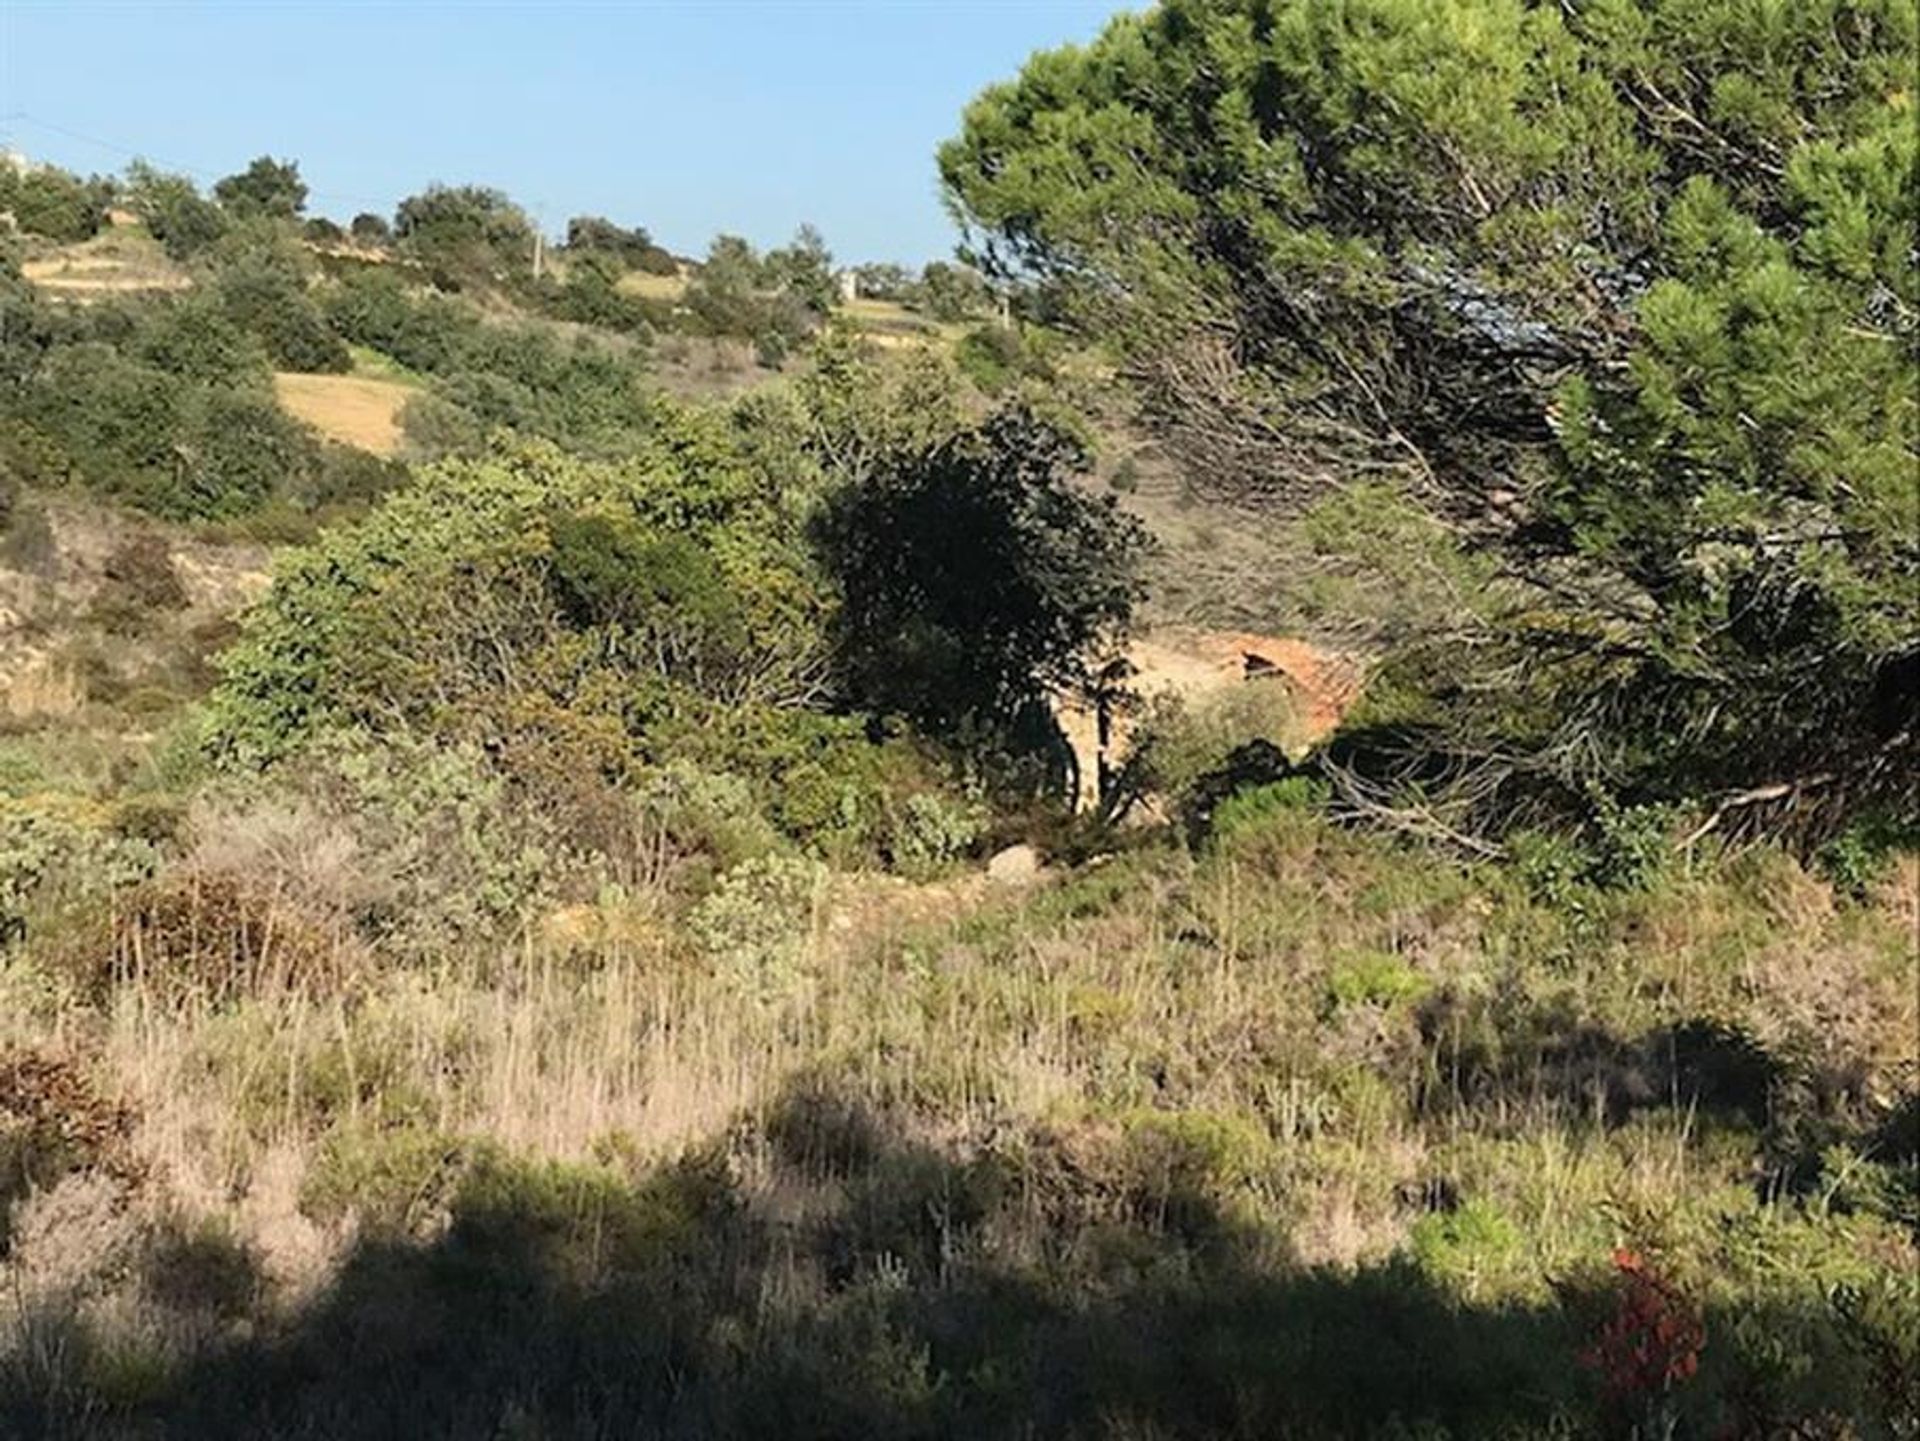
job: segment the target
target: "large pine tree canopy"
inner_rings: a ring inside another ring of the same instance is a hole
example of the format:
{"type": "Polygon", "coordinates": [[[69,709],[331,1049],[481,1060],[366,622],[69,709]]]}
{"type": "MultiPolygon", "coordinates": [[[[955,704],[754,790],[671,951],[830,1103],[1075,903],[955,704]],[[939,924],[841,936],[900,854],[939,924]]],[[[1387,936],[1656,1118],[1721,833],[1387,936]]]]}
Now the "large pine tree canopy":
{"type": "Polygon", "coordinates": [[[1920,629],[1920,363],[1915,6],[1902,0],[1172,0],[1114,22],[1094,44],[1046,53],[975,100],[940,163],[950,202],[990,264],[1050,284],[1084,328],[1109,343],[1143,406],[1201,484],[1257,501],[1278,525],[1356,486],[1390,486],[1473,554],[1496,557],[1503,603],[1439,628],[1394,663],[1421,678],[1400,716],[1453,751],[1492,758],[1529,793],[1693,802],[1816,834],[1870,816],[1912,821],[1920,629]]]}

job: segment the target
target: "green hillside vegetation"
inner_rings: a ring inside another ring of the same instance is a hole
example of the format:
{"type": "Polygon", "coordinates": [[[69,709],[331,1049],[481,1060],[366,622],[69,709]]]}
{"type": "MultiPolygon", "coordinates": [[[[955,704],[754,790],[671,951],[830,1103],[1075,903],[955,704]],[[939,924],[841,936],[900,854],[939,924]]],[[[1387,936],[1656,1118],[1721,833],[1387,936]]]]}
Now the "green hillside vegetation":
{"type": "Polygon", "coordinates": [[[856,268],[854,303],[816,231],[766,251],[724,234],[692,262],[627,220],[577,216],[554,245],[497,189],[433,185],[382,215],[312,216],[297,163],[265,156],[207,189],[138,164],[112,180],[1,170],[0,582],[0,1435],[60,1438],[1432,1438],[1911,1438],[1920,1434],[1920,359],[1912,7],[1637,0],[1167,0],[982,91],[937,160],[967,241],[956,263],[856,268]],[[276,403],[275,375],[384,379],[387,460],[320,437],[276,403]],[[1172,619],[1226,636],[1204,693],[1153,694],[1135,665],[1172,619]],[[158,258],[173,288],[60,288],[45,266],[97,246],[158,258]],[[1265,672],[1253,626],[1298,633],[1355,694],[1265,672]],[[1068,744],[1074,727],[1121,737],[1098,765],[1068,744]]]}

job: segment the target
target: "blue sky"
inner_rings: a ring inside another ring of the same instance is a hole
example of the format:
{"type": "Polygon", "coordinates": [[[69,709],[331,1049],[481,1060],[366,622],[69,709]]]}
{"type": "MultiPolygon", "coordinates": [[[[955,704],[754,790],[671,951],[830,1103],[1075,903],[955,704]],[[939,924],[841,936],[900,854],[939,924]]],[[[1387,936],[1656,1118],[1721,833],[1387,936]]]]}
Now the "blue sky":
{"type": "Polygon", "coordinates": [[[839,259],[922,261],[948,254],[956,237],[940,206],[932,154],[978,89],[1013,74],[1033,50],[1091,38],[1126,0],[710,0],[706,3],[497,4],[93,4],[0,0],[0,138],[31,155],[86,172],[120,170],[131,151],[207,182],[263,152],[297,159],[313,193],[309,210],[345,219],[363,208],[389,214],[396,200],[431,181],[492,183],[527,205],[557,235],[571,214],[598,213],[647,228],[672,249],[699,254],[716,231],[734,231],[763,246],[785,240],[802,220],[819,225],[839,259]]]}

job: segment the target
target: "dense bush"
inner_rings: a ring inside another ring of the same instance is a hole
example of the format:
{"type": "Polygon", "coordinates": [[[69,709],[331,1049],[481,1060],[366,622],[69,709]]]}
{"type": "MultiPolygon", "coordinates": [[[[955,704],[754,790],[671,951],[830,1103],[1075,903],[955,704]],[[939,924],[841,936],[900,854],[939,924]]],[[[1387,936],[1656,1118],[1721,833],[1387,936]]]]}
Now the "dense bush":
{"type": "Polygon", "coordinates": [[[279,161],[265,155],[255,158],[244,171],[225,177],[214,184],[214,197],[223,208],[238,219],[294,220],[304,210],[308,191],[299,175],[297,162],[279,161]]]}
{"type": "Polygon", "coordinates": [[[601,217],[577,216],[569,221],[566,236],[566,247],[570,257],[604,256],[622,267],[654,274],[675,274],[678,266],[671,253],[655,243],[645,227],[622,228],[601,217]]]}
{"type": "Polygon", "coordinates": [[[876,711],[904,715],[932,733],[954,735],[971,728],[1011,736],[1051,693],[1083,690],[1104,650],[1116,646],[1131,616],[1145,531],[1106,500],[1088,499],[1066,477],[1082,462],[1069,441],[1029,417],[1010,412],[921,453],[884,457],[834,501],[822,524],[823,544],[842,595],[838,658],[848,692],[876,711]]]}
{"type": "Polygon", "coordinates": [[[569,265],[563,281],[547,281],[527,287],[526,297],[553,319],[642,336],[649,330],[651,312],[647,303],[618,289],[619,268],[598,252],[588,252],[569,265]]]}
{"type": "Polygon", "coordinates": [[[85,240],[99,232],[111,191],[109,184],[97,178],[88,181],[51,165],[22,170],[10,164],[0,164],[0,212],[9,213],[18,229],[65,245],[85,240]]]}
{"type": "Polygon", "coordinates": [[[129,326],[125,351],[103,340],[79,339],[46,352],[36,371],[17,385],[12,463],[30,483],[56,486],[74,482],[160,514],[180,518],[229,518],[253,509],[288,483],[315,472],[320,448],[272,402],[263,371],[248,373],[259,355],[204,301],[191,300],[135,317],[102,312],[94,321],[109,333],[124,320],[129,326]]]}
{"type": "Polygon", "coordinates": [[[750,402],[735,415],[650,406],[651,432],[626,461],[587,463],[544,443],[501,443],[485,456],[430,467],[362,524],[330,533],[285,568],[226,665],[214,712],[212,748],[232,766],[271,765],[329,727],[421,736],[480,748],[529,785],[544,775],[631,777],[638,767],[686,763],[709,775],[738,775],[782,834],[829,857],[888,856],[914,869],[932,869],[972,842],[970,826],[911,796],[939,790],[938,767],[871,713],[905,715],[926,731],[989,753],[1046,747],[1045,695],[1082,679],[1088,651],[1125,622],[1139,537],[1105,505],[1079,499],[1057,468],[1063,454],[1050,434],[1010,418],[917,453],[871,435],[870,469],[844,471],[802,441],[812,427],[831,422],[851,444],[861,432],[857,409],[831,410],[834,383],[823,375],[809,393],[811,419],[750,402]],[[836,496],[823,528],[813,522],[825,497],[836,496]],[[834,627],[835,595],[848,611],[834,627]]]}
{"type": "Polygon", "coordinates": [[[455,283],[518,277],[531,269],[535,231],[530,218],[501,191],[483,187],[434,185],[399,202],[391,232],[400,248],[435,274],[455,283]]]}
{"type": "Polygon", "coordinates": [[[349,233],[356,242],[363,245],[383,246],[390,242],[392,235],[391,226],[383,216],[363,211],[353,217],[349,227],[349,233]]]}
{"type": "Polygon", "coordinates": [[[113,829],[111,811],[99,805],[0,799],[0,944],[15,943],[45,926],[86,918],[117,892],[133,886],[150,874],[158,858],[154,847],[145,841],[122,836],[113,829]]]}
{"type": "Polygon", "coordinates": [[[230,222],[219,206],[200,195],[192,181],[184,177],[162,173],[137,160],[126,171],[125,200],[172,259],[185,260],[210,247],[226,233],[230,222]]]}
{"type": "Polygon", "coordinates": [[[799,239],[787,250],[762,256],[738,236],[718,235],[684,296],[684,303],[698,329],[707,334],[753,340],[776,365],[779,358],[809,335],[831,301],[829,262],[816,237],[799,239]]]}
{"type": "Polygon", "coordinates": [[[310,293],[299,255],[275,245],[258,245],[225,257],[214,277],[213,290],[232,322],[261,341],[275,369],[312,372],[345,372],[351,364],[346,345],[329,326],[310,293]]]}
{"type": "Polygon", "coordinates": [[[608,337],[566,334],[535,323],[488,322],[471,308],[449,297],[412,290],[399,276],[373,268],[342,278],[322,300],[329,322],[347,342],[367,346],[432,379],[431,405],[417,407],[405,421],[418,447],[430,454],[471,451],[490,428],[503,427],[553,439],[577,451],[600,455],[625,454],[643,443],[651,425],[643,353],[608,337]]]}
{"type": "Polygon", "coordinates": [[[482,745],[525,767],[567,753],[593,771],[617,774],[643,758],[665,759],[659,748],[675,724],[704,737],[709,713],[754,703],[792,707],[818,695],[826,595],[803,548],[799,497],[781,497],[733,451],[722,420],[659,409],[656,437],[639,457],[616,465],[573,460],[550,446],[520,444],[482,459],[432,467],[360,526],[330,534],[288,568],[232,658],[216,711],[215,746],[237,762],[284,757],[320,725],[350,722],[378,731],[402,728],[482,745]]]}
{"type": "Polygon", "coordinates": [[[136,359],[184,380],[224,386],[255,386],[271,364],[258,334],[238,321],[222,297],[197,290],[183,297],[163,299],[141,305],[131,317],[131,328],[124,349],[136,359]]]}

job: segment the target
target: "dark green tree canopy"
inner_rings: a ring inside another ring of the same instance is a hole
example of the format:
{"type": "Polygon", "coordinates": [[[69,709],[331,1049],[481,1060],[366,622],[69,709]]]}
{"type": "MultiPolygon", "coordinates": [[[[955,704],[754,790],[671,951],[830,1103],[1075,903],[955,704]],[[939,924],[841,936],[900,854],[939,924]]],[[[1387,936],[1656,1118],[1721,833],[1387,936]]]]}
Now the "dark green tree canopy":
{"type": "Polygon", "coordinates": [[[789,245],[768,252],[761,269],[763,283],[797,299],[815,314],[823,315],[832,307],[834,296],[832,257],[820,232],[810,224],[802,224],[789,245]]]}
{"type": "Polygon", "coordinates": [[[172,259],[185,260],[214,244],[228,230],[229,219],[219,206],[203,197],[189,178],[164,173],[137,159],[127,168],[124,188],[127,202],[172,259]]]}
{"type": "Polygon", "coordinates": [[[422,262],[455,277],[488,278],[497,275],[517,276],[531,269],[535,230],[531,219],[501,191],[484,187],[433,185],[401,202],[396,212],[392,233],[402,246],[422,262]]]}
{"type": "Polygon", "coordinates": [[[626,267],[657,273],[672,273],[678,268],[670,253],[656,243],[645,227],[638,226],[626,228],[600,216],[575,216],[568,223],[566,243],[568,251],[607,257],[626,267]]]}
{"type": "Polygon", "coordinates": [[[26,169],[0,163],[0,212],[10,213],[18,230],[62,243],[80,242],[98,233],[112,192],[112,182],[96,177],[88,181],[56,167],[42,165],[26,169]]]}
{"type": "Polygon", "coordinates": [[[1008,412],[917,453],[887,457],[833,499],[821,524],[825,557],[842,596],[839,652],[847,692],[869,710],[906,716],[933,734],[1010,727],[1050,693],[1083,687],[1130,621],[1145,532],[1107,498],[1092,499],[1073,488],[1068,478],[1083,460],[1062,435],[1023,413],[1008,412]]]}
{"type": "Polygon", "coordinates": [[[240,218],[294,219],[303,212],[309,190],[300,177],[297,162],[279,161],[264,155],[253,160],[244,171],[223,178],[214,185],[214,197],[228,212],[240,218]]]}
{"type": "Polygon", "coordinates": [[[1668,797],[1768,789],[1912,809],[1913,713],[1877,702],[1920,645],[1919,280],[1916,271],[1916,10],[1904,0],[1759,6],[1736,0],[1440,0],[1174,0],[1115,21],[1094,45],[1045,54],[976,101],[940,161],[949,196],[985,260],[1004,273],[1044,277],[1080,323],[1109,342],[1197,481],[1293,514],[1356,482],[1389,483],[1503,566],[1517,603],[1444,664],[1481,748],[1519,755],[1578,789],[1593,778],[1668,797]]]}
{"type": "Polygon", "coordinates": [[[369,212],[362,212],[355,215],[350,222],[349,231],[354,240],[362,244],[385,245],[393,238],[390,224],[383,216],[369,212]]]}

